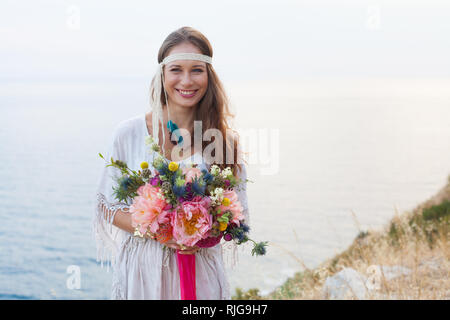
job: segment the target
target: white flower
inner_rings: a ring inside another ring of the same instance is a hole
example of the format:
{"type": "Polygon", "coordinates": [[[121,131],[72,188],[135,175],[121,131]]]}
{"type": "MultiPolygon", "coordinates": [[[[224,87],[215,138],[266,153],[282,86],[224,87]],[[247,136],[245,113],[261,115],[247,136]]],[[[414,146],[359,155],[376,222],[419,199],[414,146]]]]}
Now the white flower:
{"type": "Polygon", "coordinates": [[[223,188],[215,188],[211,193],[211,194],[210,198],[212,203],[216,205],[220,205],[222,203],[223,199],[223,192],[224,192],[223,188]]]}
{"type": "Polygon", "coordinates": [[[159,152],[160,151],[160,147],[155,143],[151,145],[151,150],[155,152],[159,152]]]}
{"type": "Polygon", "coordinates": [[[210,173],[215,176],[217,176],[220,172],[220,168],[216,165],[212,165],[210,169],[210,173]]]}
{"type": "Polygon", "coordinates": [[[150,145],[154,143],[154,141],[152,137],[151,136],[147,136],[145,139],[145,143],[148,145],[150,145]]]}
{"type": "Polygon", "coordinates": [[[210,199],[213,205],[220,205],[221,203],[221,202],[218,198],[214,196],[210,196],[210,199]]]}
{"type": "Polygon", "coordinates": [[[215,188],[214,191],[213,191],[216,196],[223,196],[224,189],[222,188],[215,188]]]}
{"type": "Polygon", "coordinates": [[[224,192],[223,188],[216,188],[214,191],[214,193],[218,201],[222,201],[223,199],[223,192],[224,192]]]}
{"type": "Polygon", "coordinates": [[[226,167],[221,173],[221,176],[225,179],[230,175],[232,175],[232,172],[230,167],[226,167]]]}

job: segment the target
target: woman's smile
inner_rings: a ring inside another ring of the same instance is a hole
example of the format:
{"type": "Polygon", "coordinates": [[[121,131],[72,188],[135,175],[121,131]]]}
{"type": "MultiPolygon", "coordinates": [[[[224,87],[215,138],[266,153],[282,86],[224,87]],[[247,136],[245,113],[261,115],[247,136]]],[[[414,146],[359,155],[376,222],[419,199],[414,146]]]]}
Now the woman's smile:
{"type": "Polygon", "coordinates": [[[186,98],[190,98],[194,96],[195,96],[195,95],[198,90],[199,89],[195,90],[184,90],[176,89],[176,90],[182,97],[186,98]]]}

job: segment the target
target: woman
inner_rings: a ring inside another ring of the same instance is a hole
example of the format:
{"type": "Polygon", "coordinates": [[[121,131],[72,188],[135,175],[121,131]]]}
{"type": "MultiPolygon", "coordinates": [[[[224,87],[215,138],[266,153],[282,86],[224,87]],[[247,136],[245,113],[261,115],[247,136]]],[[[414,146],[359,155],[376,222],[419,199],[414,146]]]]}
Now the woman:
{"type": "MultiPolygon", "coordinates": [[[[143,160],[152,163],[153,157],[144,141],[150,136],[159,143],[165,157],[171,161],[177,161],[180,166],[186,166],[190,163],[197,163],[200,169],[209,169],[209,165],[216,164],[220,167],[231,166],[234,174],[245,181],[246,177],[246,168],[239,157],[237,136],[229,137],[227,119],[230,115],[228,111],[228,103],[222,86],[211,64],[212,50],[210,43],[199,31],[189,27],[183,27],[170,34],[163,43],[158,54],[161,76],[158,72],[152,82],[151,92],[152,111],[144,115],[131,118],[120,123],[114,131],[107,158],[125,161],[131,169],[137,170],[143,160]],[[216,148],[206,160],[204,150],[210,142],[201,140],[200,145],[194,141],[194,121],[201,121],[201,132],[205,133],[209,129],[216,129],[226,138],[222,145],[223,151],[216,148]],[[175,145],[182,145],[188,156],[175,159],[178,154],[175,145]],[[173,132],[173,122],[179,127],[180,131],[173,132]],[[184,132],[182,138],[175,133],[184,132]]],[[[113,267],[112,299],[180,299],[180,284],[175,249],[181,249],[173,240],[166,245],[172,249],[163,250],[163,245],[153,239],[135,237],[127,205],[114,199],[113,192],[114,178],[121,174],[115,167],[106,167],[102,174],[97,192],[97,202],[94,226],[99,251],[98,257],[101,261],[110,260],[113,267]]],[[[229,285],[226,277],[221,243],[211,248],[188,247],[183,249],[182,254],[195,254],[197,299],[230,299],[229,285]]],[[[245,184],[240,190],[236,190],[244,211],[245,219],[248,225],[248,210],[245,184]]]]}

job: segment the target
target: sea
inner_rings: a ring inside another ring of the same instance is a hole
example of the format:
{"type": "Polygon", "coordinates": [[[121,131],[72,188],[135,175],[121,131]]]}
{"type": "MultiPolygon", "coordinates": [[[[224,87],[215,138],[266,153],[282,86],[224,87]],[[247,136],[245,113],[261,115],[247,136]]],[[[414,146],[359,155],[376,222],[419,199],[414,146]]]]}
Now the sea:
{"type": "MultiPolygon", "coordinates": [[[[285,79],[269,82],[262,80],[224,82],[234,117],[230,123],[240,133],[248,155],[248,180],[247,191],[250,216],[250,237],[256,241],[268,241],[267,255],[251,256],[251,245],[239,248],[236,266],[226,266],[231,290],[258,288],[261,295],[269,293],[305,267],[313,268],[346,248],[361,231],[384,229],[395,215],[410,210],[433,195],[448,182],[450,171],[450,79],[442,78],[313,78],[309,79],[285,79]]],[[[92,226],[98,180],[105,163],[97,154],[105,152],[114,128],[119,122],[149,111],[147,79],[74,81],[66,80],[17,80],[0,82],[0,299],[110,299],[112,272],[97,262],[92,226]]]]}

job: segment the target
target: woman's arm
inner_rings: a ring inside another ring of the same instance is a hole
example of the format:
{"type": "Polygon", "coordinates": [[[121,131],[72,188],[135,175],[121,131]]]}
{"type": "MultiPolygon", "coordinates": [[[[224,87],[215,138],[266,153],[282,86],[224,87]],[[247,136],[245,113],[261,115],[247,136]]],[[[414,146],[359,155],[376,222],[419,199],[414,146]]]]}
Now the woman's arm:
{"type": "Polygon", "coordinates": [[[114,214],[114,219],[112,222],[113,225],[125,231],[133,234],[134,232],[134,228],[132,227],[131,220],[131,215],[127,212],[123,211],[120,209],[113,210],[106,207],[104,203],[99,204],[105,220],[107,221],[111,221],[112,214],[113,216],[114,214]]]}
{"type": "Polygon", "coordinates": [[[131,214],[127,212],[125,212],[121,210],[117,210],[114,217],[113,224],[115,226],[123,230],[132,234],[134,234],[134,229],[135,229],[132,225],[131,218],[131,214]]]}

